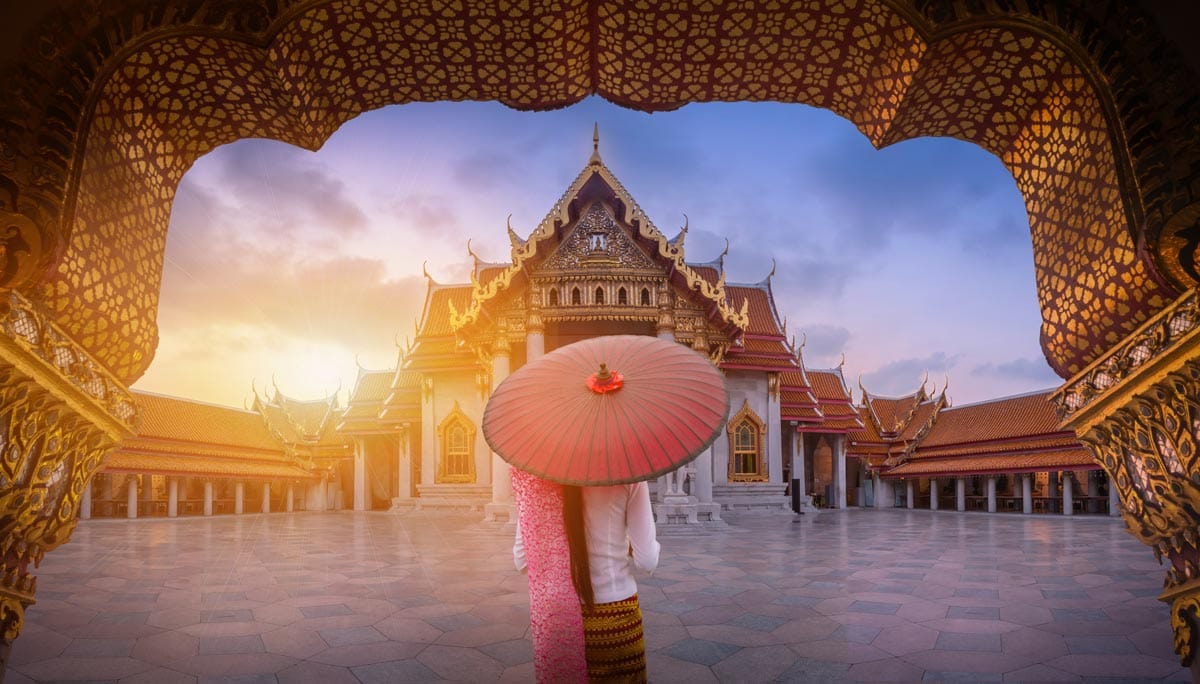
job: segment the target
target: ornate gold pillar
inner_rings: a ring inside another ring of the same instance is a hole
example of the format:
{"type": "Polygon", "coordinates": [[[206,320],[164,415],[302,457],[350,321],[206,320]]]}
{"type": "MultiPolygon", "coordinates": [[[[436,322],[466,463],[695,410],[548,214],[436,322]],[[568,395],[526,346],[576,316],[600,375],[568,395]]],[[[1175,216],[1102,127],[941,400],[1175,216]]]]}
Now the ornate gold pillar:
{"type": "Polygon", "coordinates": [[[84,492],[104,453],[133,432],[139,412],[129,391],[54,324],[36,306],[14,291],[0,291],[0,543],[3,547],[3,571],[0,580],[0,672],[6,664],[12,641],[21,633],[25,609],[35,601],[36,577],[31,573],[45,554],[67,541],[75,528],[84,492]]]}
{"type": "Polygon", "coordinates": [[[1200,293],[1192,289],[1062,386],[1053,396],[1064,426],[1072,428],[1103,466],[1119,496],[1119,506],[1130,532],[1153,550],[1161,564],[1165,559],[1167,568],[1161,600],[1170,604],[1175,649],[1183,664],[1196,670],[1197,616],[1200,611],[1200,361],[1200,293]]]}

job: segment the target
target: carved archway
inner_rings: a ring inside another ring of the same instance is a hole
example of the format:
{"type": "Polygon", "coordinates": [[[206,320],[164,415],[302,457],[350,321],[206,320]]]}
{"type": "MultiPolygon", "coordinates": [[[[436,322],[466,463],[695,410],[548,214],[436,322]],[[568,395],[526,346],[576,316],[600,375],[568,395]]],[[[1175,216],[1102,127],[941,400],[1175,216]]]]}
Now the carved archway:
{"type": "MultiPolygon", "coordinates": [[[[25,10],[18,21],[0,21],[2,44],[0,72],[5,94],[0,111],[0,288],[12,289],[0,313],[5,334],[0,366],[9,389],[0,411],[13,416],[6,441],[23,449],[12,473],[50,473],[48,481],[20,480],[0,495],[0,529],[29,551],[5,562],[14,579],[0,586],[4,637],[19,631],[19,607],[30,599],[28,563],[67,538],[79,492],[101,454],[134,420],[120,386],[139,377],[151,362],[158,337],[155,320],[167,221],[176,186],[194,159],[219,145],[244,137],[270,137],[314,150],[355,114],[389,104],[438,100],[497,100],[522,109],[560,108],[594,93],[627,107],[663,111],[691,102],[736,100],[797,102],[829,109],[853,122],[877,147],[928,134],[973,141],[998,156],[1013,174],[1027,202],[1042,315],[1042,345],[1052,366],[1062,375],[1086,371],[1065,396],[1066,414],[1079,410],[1097,393],[1110,398],[1127,373],[1167,349],[1173,369],[1196,350],[1180,335],[1197,327],[1192,312],[1178,331],[1176,309],[1164,311],[1166,332],[1148,337],[1139,327],[1200,278],[1196,257],[1200,243],[1200,150],[1194,143],[1196,79],[1141,5],[1064,0],[1042,3],[951,3],[928,0],[856,0],[784,3],[767,9],[678,8],[620,0],[581,0],[527,4],[301,0],[167,0],[157,3],[64,1],[51,10],[25,10]],[[63,431],[58,449],[41,450],[42,436],[63,431]],[[34,505],[27,492],[46,492],[34,505]],[[36,26],[26,37],[9,33],[36,26]]],[[[1172,537],[1173,563],[1185,573],[1196,546],[1191,528],[1172,537]]],[[[1162,363],[1148,369],[1162,378],[1162,363]]]]}

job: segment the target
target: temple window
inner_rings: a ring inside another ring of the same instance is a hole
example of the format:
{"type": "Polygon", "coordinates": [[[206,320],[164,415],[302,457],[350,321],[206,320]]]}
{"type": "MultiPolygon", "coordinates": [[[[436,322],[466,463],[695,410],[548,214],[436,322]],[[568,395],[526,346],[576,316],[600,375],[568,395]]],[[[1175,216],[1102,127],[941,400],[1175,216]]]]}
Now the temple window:
{"type": "Polygon", "coordinates": [[[625,287],[621,287],[618,291],[617,300],[618,305],[628,305],[628,295],[625,287]]]}
{"type": "Polygon", "coordinates": [[[571,300],[571,305],[578,305],[582,304],[582,298],[580,289],[576,287],[572,289],[571,300]]]}
{"type": "Polygon", "coordinates": [[[551,289],[548,296],[549,306],[558,306],[559,300],[558,291],[555,289],[551,289]]]}
{"type": "Polygon", "coordinates": [[[438,427],[440,452],[435,479],[436,483],[475,483],[474,447],[476,427],[455,402],[454,408],[438,427]]]}
{"type": "Polygon", "coordinates": [[[742,408],[730,420],[727,426],[729,442],[729,481],[734,482],[767,481],[768,477],[764,450],[766,426],[760,417],[750,408],[748,401],[744,401],[742,408]]]}
{"type": "Polygon", "coordinates": [[[640,304],[643,306],[648,306],[651,304],[650,299],[650,294],[648,288],[642,288],[640,296],[640,304]]]}
{"type": "Polygon", "coordinates": [[[595,304],[605,304],[605,296],[604,291],[602,287],[596,287],[594,299],[595,304]]]}

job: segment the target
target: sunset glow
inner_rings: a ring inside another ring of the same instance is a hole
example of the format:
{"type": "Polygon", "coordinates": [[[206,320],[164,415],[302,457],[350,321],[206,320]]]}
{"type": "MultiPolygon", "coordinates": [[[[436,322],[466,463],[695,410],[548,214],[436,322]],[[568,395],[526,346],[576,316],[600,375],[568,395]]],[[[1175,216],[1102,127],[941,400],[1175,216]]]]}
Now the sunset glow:
{"type": "Polygon", "coordinates": [[[593,122],[601,126],[600,154],[659,229],[670,237],[687,221],[687,257],[692,263],[715,259],[730,241],[725,261],[729,282],[759,282],[776,266],[773,286],[780,311],[811,367],[834,367],[845,353],[845,377],[883,395],[913,391],[925,373],[939,387],[948,376],[955,404],[1057,385],[1038,348],[1039,325],[1028,224],[1013,178],[997,159],[974,145],[945,139],[915,139],[877,152],[851,124],[833,114],[797,105],[712,103],[649,116],[592,99],[567,109],[541,113],[517,112],[492,103],[438,103],[385,108],[350,121],[316,154],[271,141],[246,140],[219,148],[197,162],[178,188],[166,250],[156,359],[137,388],[238,406],[273,377],[291,397],[310,398],[352,389],[358,363],[371,370],[391,367],[420,314],[426,285],[422,264],[438,282],[466,282],[472,260],[466,244],[484,261],[508,261],[507,216],[518,236],[529,234],[588,160],[593,122]]]}

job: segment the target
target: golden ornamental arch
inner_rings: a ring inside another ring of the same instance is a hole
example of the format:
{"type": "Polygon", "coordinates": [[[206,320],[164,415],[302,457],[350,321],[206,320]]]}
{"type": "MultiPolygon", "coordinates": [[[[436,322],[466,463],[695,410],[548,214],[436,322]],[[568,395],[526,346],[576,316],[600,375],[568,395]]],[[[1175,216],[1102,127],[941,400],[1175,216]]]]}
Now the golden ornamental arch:
{"type": "MultiPolygon", "coordinates": [[[[309,0],[167,0],[157,3],[64,1],[0,18],[6,52],[0,52],[0,287],[8,292],[0,364],[6,386],[30,389],[1,396],[0,412],[14,417],[12,440],[55,433],[55,449],[40,451],[50,470],[28,468],[34,446],[24,445],[10,471],[51,475],[0,489],[0,529],[16,560],[0,586],[0,625],[7,640],[20,631],[20,613],[31,600],[29,563],[70,536],[70,523],[50,524],[47,511],[71,510],[99,455],[133,426],[136,412],[123,412],[123,387],[146,371],[157,344],[156,314],[166,227],[176,185],[195,159],[219,145],[246,137],[268,137],[315,150],[349,117],[388,104],[440,100],[497,100],[521,109],[559,108],[595,94],[627,107],[663,111],[690,102],[739,100],[797,102],[829,109],[851,121],[877,147],[928,134],[978,143],[1006,164],[1027,202],[1046,358],[1063,377],[1076,373],[1059,394],[1064,420],[1088,439],[1117,482],[1153,482],[1130,476],[1160,457],[1176,479],[1168,454],[1197,440],[1194,428],[1177,429],[1196,399],[1189,361],[1200,356],[1195,312],[1184,301],[1200,280],[1200,149],[1195,146],[1197,69],[1157,27],[1173,18],[1161,2],[1095,3],[1086,2],[956,3],[921,0],[847,0],[819,5],[798,1],[734,11],[722,5],[678,7],[629,0],[454,4],[309,0]],[[1171,437],[1150,449],[1135,440],[1147,424],[1171,437]],[[41,489],[41,498],[15,494],[41,489]]],[[[1187,487],[1170,479],[1158,490],[1121,485],[1125,516],[1173,564],[1169,582],[1183,661],[1194,652],[1194,607],[1175,597],[1197,596],[1197,516],[1184,504],[1187,487]]],[[[1196,476],[1191,459],[1182,459],[1183,473],[1196,476]]]]}
{"type": "Polygon", "coordinates": [[[732,482],[766,482],[768,478],[768,468],[766,460],[767,425],[750,406],[748,400],[744,399],[740,410],[730,418],[726,426],[729,449],[728,480],[732,482]]]}
{"type": "Polygon", "coordinates": [[[455,401],[453,408],[438,426],[438,456],[434,482],[441,484],[472,484],[476,482],[475,451],[476,426],[455,401]]]}

